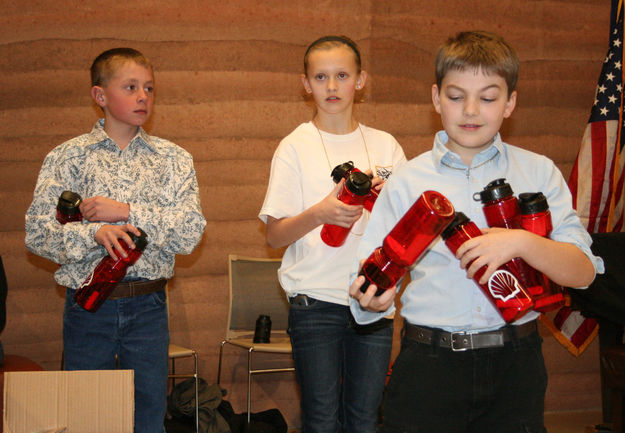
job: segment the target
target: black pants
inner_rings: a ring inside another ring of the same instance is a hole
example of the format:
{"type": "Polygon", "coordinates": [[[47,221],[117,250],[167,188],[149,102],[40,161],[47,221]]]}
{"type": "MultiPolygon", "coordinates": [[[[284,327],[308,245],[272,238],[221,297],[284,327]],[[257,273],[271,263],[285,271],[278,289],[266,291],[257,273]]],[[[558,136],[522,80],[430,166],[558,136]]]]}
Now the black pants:
{"type": "Polygon", "coordinates": [[[547,383],[547,376],[541,349],[542,340],[537,332],[527,337],[509,342],[503,347],[454,352],[449,349],[418,343],[404,336],[400,353],[394,364],[383,406],[383,433],[486,433],[546,432],[543,421],[544,399],[547,383]]]}

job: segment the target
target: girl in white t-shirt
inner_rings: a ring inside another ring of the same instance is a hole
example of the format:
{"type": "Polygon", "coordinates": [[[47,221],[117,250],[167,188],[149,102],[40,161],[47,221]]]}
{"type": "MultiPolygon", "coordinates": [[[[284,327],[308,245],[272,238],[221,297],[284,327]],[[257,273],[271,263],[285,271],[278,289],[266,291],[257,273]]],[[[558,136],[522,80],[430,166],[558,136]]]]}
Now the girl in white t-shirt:
{"type": "Polygon", "coordinates": [[[274,248],[287,247],[279,273],[280,282],[290,301],[289,327],[297,378],[301,389],[302,433],[341,432],[374,433],[378,426],[378,412],[389,362],[392,339],[392,319],[385,319],[368,326],[355,325],[349,309],[348,294],[350,270],[355,264],[355,251],[368,220],[368,212],[361,206],[344,204],[336,198],[345,180],[335,185],[330,175],[335,166],[350,161],[360,170],[373,176],[372,183],[378,191],[389,174],[406,160],[402,148],[390,134],[359,124],[353,113],[354,98],[365,86],[367,75],[361,68],[360,52],[355,42],[344,36],[325,36],[312,43],[304,55],[304,73],[301,78],[305,90],[312,98],[316,107],[312,121],[303,123],[281,141],[273,157],[267,194],[259,216],[267,225],[267,241],[274,248]],[[324,223],[352,228],[344,244],[339,247],[328,246],[321,240],[320,233],[324,223]]]}

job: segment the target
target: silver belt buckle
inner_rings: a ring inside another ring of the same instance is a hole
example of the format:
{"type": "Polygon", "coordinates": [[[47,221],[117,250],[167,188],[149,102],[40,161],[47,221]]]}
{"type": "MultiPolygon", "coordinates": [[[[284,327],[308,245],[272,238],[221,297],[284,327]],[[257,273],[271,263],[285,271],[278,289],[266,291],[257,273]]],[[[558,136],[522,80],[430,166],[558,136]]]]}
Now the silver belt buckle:
{"type": "Polygon", "coordinates": [[[452,351],[457,352],[467,351],[468,350],[473,349],[473,333],[468,333],[464,331],[458,331],[456,332],[451,332],[450,337],[451,341],[450,342],[452,351]],[[460,341],[461,337],[463,340],[463,347],[459,347],[456,345],[456,341],[460,341]]]}

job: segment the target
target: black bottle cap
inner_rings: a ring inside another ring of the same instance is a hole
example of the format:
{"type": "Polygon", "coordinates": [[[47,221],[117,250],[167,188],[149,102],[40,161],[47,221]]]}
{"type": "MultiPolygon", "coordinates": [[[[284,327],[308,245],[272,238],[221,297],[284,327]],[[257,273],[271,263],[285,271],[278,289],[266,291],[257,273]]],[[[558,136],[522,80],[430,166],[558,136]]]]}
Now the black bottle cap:
{"type": "Polygon", "coordinates": [[[71,191],[67,190],[61,193],[58,200],[57,207],[63,214],[68,215],[72,215],[76,214],[80,212],[79,206],[82,201],[82,199],[80,195],[71,191]]]}
{"type": "Polygon", "coordinates": [[[456,212],[454,219],[446,228],[441,234],[441,239],[446,240],[451,237],[456,227],[461,226],[466,224],[471,220],[462,212],[456,212]]]}
{"type": "Polygon", "coordinates": [[[361,196],[365,196],[370,192],[372,185],[371,179],[365,174],[361,172],[351,172],[347,178],[345,184],[348,190],[357,195],[361,196]]]}
{"type": "Polygon", "coordinates": [[[333,178],[334,183],[339,183],[342,178],[344,178],[347,173],[353,171],[354,167],[353,161],[348,161],[338,165],[332,170],[331,174],[332,180],[333,178]]]}
{"type": "Polygon", "coordinates": [[[141,234],[138,236],[131,232],[128,232],[129,235],[131,239],[135,245],[135,249],[142,251],[144,250],[148,243],[147,235],[142,229],[137,227],[141,234]]]}
{"type": "Polygon", "coordinates": [[[529,192],[519,194],[518,199],[519,206],[521,214],[525,215],[529,215],[547,211],[549,207],[546,197],[544,196],[542,192],[529,192]]]}
{"type": "Polygon", "coordinates": [[[481,192],[473,194],[473,199],[476,201],[481,201],[482,203],[486,203],[508,197],[513,195],[513,191],[510,185],[505,182],[505,178],[500,178],[490,182],[481,192]]]}

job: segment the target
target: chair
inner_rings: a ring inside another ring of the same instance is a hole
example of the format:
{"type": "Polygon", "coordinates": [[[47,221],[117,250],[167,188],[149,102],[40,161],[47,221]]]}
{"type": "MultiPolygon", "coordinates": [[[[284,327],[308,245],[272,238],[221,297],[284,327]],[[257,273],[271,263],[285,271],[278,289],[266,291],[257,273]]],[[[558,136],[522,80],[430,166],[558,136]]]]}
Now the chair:
{"type": "Polygon", "coordinates": [[[248,376],[247,393],[247,421],[249,425],[251,413],[251,376],[257,374],[295,371],[293,366],[256,369],[253,365],[253,353],[258,352],[281,354],[288,354],[290,363],[292,351],[290,339],[286,331],[288,324],[288,304],[283,291],[280,287],[277,276],[277,271],[281,263],[280,259],[266,259],[229,255],[229,307],[226,331],[226,339],[221,342],[219,358],[217,384],[220,384],[223,350],[226,344],[246,350],[248,354],[247,372],[248,376]],[[271,316],[272,326],[269,343],[260,344],[253,342],[256,320],[260,314],[271,316]]]}
{"type": "MultiPolygon", "coordinates": [[[[172,388],[174,387],[176,379],[183,378],[195,378],[195,424],[196,432],[199,432],[199,396],[198,390],[199,386],[198,371],[198,356],[195,350],[174,344],[169,344],[169,358],[171,361],[171,368],[168,377],[171,381],[172,388]],[[178,358],[188,358],[193,356],[194,360],[194,369],[192,373],[176,373],[175,363],[178,358]]],[[[168,319],[169,317],[169,291],[167,287],[167,307],[168,319]]]]}

